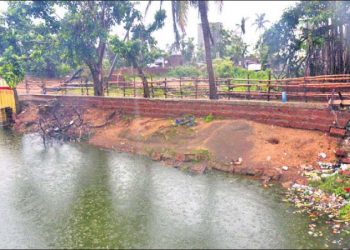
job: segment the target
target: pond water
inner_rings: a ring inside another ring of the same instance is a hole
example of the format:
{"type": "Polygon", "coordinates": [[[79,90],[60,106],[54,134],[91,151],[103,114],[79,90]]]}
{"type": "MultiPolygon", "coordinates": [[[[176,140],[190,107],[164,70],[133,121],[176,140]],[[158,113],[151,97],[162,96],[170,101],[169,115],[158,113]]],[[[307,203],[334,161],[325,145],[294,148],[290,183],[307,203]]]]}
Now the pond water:
{"type": "Polygon", "coordinates": [[[19,136],[7,131],[0,130],[0,248],[317,248],[332,247],[333,235],[329,234],[329,228],[323,228],[324,238],[314,238],[308,234],[309,219],[303,215],[293,213],[293,208],[288,204],[281,201],[280,190],[276,188],[263,189],[259,182],[218,172],[197,176],[153,162],[143,157],[102,150],[87,145],[70,143],[58,144],[45,148],[40,138],[34,135],[19,136]]]}

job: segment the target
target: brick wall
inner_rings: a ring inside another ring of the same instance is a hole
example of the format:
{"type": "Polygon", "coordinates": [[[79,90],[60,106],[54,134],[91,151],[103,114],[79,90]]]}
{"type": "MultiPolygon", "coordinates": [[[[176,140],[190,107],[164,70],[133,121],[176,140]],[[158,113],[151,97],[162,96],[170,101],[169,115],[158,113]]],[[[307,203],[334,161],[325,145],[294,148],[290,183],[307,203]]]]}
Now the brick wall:
{"type": "MultiPolygon", "coordinates": [[[[315,103],[284,103],[272,101],[268,102],[264,101],[228,100],[218,100],[214,101],[206,100],[175,100],[131,98],[86,97],[70,96],[32,95],[24,95],[19,97],[22,102],[29,102],[40,103],[56,98],[66,105],[78,105],[108,109],[116,109],[124,111],[127,114],[133,114],[142,116],[161,117],[174,117],[186,114],[191,114],[197,116],[205,116],[211,113],[215,116],[236,119],[245,119],[268,124],[302,129],[317,130],[328,132],[334,120],[334,116],[328,109],[327,104],[315,103]]],[[[343,127],[350,118],[349,112],[338,112],[338,120],[343,127]]]]}

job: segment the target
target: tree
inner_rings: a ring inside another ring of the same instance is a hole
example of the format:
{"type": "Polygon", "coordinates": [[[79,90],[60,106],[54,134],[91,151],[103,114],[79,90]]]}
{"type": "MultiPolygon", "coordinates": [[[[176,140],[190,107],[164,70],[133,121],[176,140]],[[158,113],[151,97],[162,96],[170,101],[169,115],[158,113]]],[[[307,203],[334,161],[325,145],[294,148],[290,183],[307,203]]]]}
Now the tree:
{"type": "Polygon", "coordinates": [[[200,13],[202,29],[203,33],[205,52],[207,68],[209,83],[209,90],[210,88],[209,95],[210,99],[216,99],[218,98],[217,94],[217,90],[215,81],[213,68],[212,63],[211,51],[210,42],[210,37],[211,37],[208,18],[207,13],[208,15],[208,3],[205,1],[197,1],[199,13],[200,13]]]}
{"type": "Polygon", "coordinates": [[[82,2],[61,2],[61,6],[65,7],[67,11],[61,22],[61,29],[59,35],[60,42],[65,50],[66,56],[75,58],[79,61],[84,62],[90,70],[94,85],[94,94],[97,96],[103,96],[103,60],[107,46],[108,36],[113,26],[123,23],[134,23],[132,22],[140,16],[133,14],[134,10],[132,2],[126,1],[97,1],[93,2],[87,1],[82,2]]]}
{"type": "Polygon", "coordinates": [[[269,22],[269,21],[265,19],[266,15],[266,13],[262,13],[260,14],[256,14],[256,18],[254,22],[254,24],[256,27],[257,32],[259,30],[264,30],[266,29],[265,24],[269,22]]]}
{"type": "Polygon", "coordinates": [[[0,17],[1,21],[0,27],[2,36],[0,48],[0,53],[10,46],[11,46],[15,49],[16,53],[25,56],[28,60],[23,61],[23,66],[26,72],[35,75],[46,76],[50,77],[59,76],[63,73],[64,63],[61,58],[60,48],[58,46],[57,38],[56,34],[58,30],[58,25],[55,19],[49,16],[54,14],[54,9],[46,2],[39,1],[35,2],[9,2],[7,11],[0,17]]]}
{"type": "Polygon", "coordinates": [[[337,74],[350,73],[350,46],[348,41],[350,40],[350,18],[349,13],[350,7],[350,3],[346,1],[301,1],[295,6],[288,9],[284,12],[280,20],[264,32],[260,45],[265,47],[265,51],[267,51],[267,59],[273,68],[281,76],[296,76],[307,75],[330,74],[337,74]]]}
{"type": "Polygon", "coordinates": [[[246,55],[248,46],[243,40],[241,36],[237,35],[234,31],[230,30],[222,29],[221,32],[221,39],[219,45],[218,43],[219,53],[221,58],[229,57],[234,63],[235,65],[239,65],[239,62],[243,62],[246,55]]]}
{"type": "Polygon", "coordinates": [[[136,69],[137,69],[138,73],[142,80],[145,99],[150,97],[150,93],[147,79],[142,69],[148,64],[153,62],[157,58],[161,57],[161,51],[156,47],[156,43],[155,39],[151,36],[153,32],[159,29],[164,26],[164,20],[166,16],[164,10],[159,10],[155,15],[155,19],[153,23],[146,27],[141,21],[131,29],[132,37],[131,41],[122,41],[115,35],[111,40],[111,47],[114,53],[118,56],[123,58],[136,69]]]}
{"type": "Polygon", "coordinates": [[[29,54],[30,61],[38,62],[36,65],[45,64],[49,71],[56,59],[67,62],[71,65],[84,64],[88,67],[91,73],[94,85],[94,94],[98,96],[103,95],[103,62],[108,40],[108,36],[113,27],[124,24],[124,27],[130,27],[139,17],[139,12],[135,11],[134,4],[129,1],[59,1],[55,2],[35,1],[19,1],[10,3],[5,20],[15,34],[16,44],[20,45],[22,54],[29,54]],[[61,18],[55,14],[55,5],[63,8],[64,16],[61,18]],[[51,55],[52,50],[60,54],[51,55]],[[21,35],[16,37],[17,34],[21,35]]]}
{"type": "Polygon", "coordinates": [[[246,22],[248,21],[249,17],[242,17],[241,22],[238,24],[236,24],[236,27],[240,30],[241,34],[242,37],[246,32],[246,22]]]}
{"type": "Polygon", "coordinates": [[[25,73],[23,66],[23,57],[16,55],[12,46],[9,46],[4,52],[0,58],[0,74],[1,78],[3,78],[8,86],[14,90],[15,101],[17,109],[17,113],[20,112],[20,109],[16,87],[19,83],[23,81],[25,73]]]}
{"type": "MultiPolygon", "coordinates": [[[[211,42],[213,45],[213,39],[210,30],[208,18],[208,5],[209,1],[188,1],[172,0],[171,5],[173,21],[173,28],[175,36],[175,42],[179,45],[180,38],[179,31],[179,27],[184,33],[186,24],[187,18],[188,9],[190,5],[198,9],[201,20],[201,24],[203,33],[205,52],[205,56],[209,81],[209,95],[210,99],[217,99],[217,92],[214,75],[212,63],[211,48],[211,42]]],[[[223,1],[217,1],[217,2],[221,11],[223,1]]],[[[150,0],[147,7],[151,4],[150,0]]]]}

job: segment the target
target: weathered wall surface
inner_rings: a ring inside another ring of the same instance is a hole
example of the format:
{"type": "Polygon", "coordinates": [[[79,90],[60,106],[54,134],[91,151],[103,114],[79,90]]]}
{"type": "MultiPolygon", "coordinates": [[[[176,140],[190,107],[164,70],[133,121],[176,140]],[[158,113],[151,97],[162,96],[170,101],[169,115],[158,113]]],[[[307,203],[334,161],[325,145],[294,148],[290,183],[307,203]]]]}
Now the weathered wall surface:
{"type": "MultiPolygon", "coordinates": [[[[161,117],[173,117],[185,114],[191,114],[197,116],[205,116],[211,113],[216,116],[233,119],[245,119],[263,123],[286,127],[323,131],[328,132],[335,119],[333,114],[329,110],[326,104],[318,103],[284,103],[271,101],[269,102],[264,101],[226,100],[218,100],[214,101],[206,100],[152,99],[130,98],[116,98],[83,96],[62,96],[40,95],[24,95],[19,97],[22,102],[27,102],[42,103],[56,98],[66,105],[78,105],[108,109],[116,109],[121,110],[127,114],[133,114],[142,116],[161,117]]],[[[338,112],[338,119],[341,126],[344,126],[350,119],[350,112],[338,112]]]]}

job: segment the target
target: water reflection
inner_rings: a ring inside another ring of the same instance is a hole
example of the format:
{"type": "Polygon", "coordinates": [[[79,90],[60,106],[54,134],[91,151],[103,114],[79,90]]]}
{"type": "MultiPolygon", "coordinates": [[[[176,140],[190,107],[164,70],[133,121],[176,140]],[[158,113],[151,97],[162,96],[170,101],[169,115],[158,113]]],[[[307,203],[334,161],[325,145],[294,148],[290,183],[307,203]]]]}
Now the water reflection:
{"type": "Polygon", "coordinates": [[[220,173],[212,173],[201,176],[194,176],[150,161],[144,158],[108,151],[104,151],[84,145],[74,144],[55,144],[45,150],[39,137],[31,136],[17,137],[12,134],[0,132],[0,200],[0,248],[48,248],[232,248],[324,248],[325,244],[332,240],[331,236],[321,239],[314,239],[307,234],[308,219],[300,215],[293,214],[291,208],[281,202],[276,190],[263,190],[257,182],[220,173]]]}

